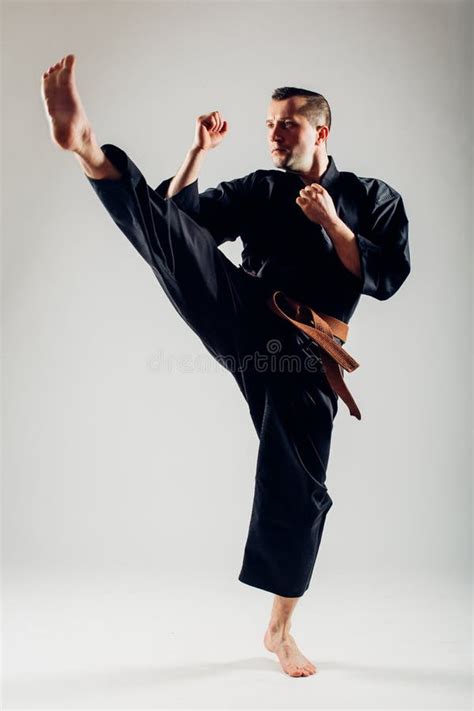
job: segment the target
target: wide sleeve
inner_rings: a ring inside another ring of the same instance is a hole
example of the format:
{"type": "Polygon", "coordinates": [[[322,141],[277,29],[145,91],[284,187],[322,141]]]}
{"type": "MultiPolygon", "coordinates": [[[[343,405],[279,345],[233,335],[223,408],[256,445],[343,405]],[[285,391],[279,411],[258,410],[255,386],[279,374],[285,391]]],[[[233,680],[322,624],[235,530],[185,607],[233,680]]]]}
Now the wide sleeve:
{"type": "Polygon", "coordinates": [[[177,193],[170,198],[166,198],[167,192],[170,184],[174,176],[162,181],[154,191],[162,198],[171,200],[182,210],[187,214],[194,219],[199,215],[199,204],[198,179],[183,188],[177,193]]]}
{"type": "MultiPolygon", "coordinates": [[[[252,189],[254,173],[251,173],[241,178],[221,182],[214,188],[210,188],[199,194],[198,179],[186,186],[170,198],[178,207],[195,220],[199,224],[209,230],[218,245],[228,241],[234,241],[240,234],[248,211],[249,201],[252,189]]],[[[165,198],[169,186],[173,178],[168,178],[160,183],[155,190],[161,197],[165,198]]]]}
{"type": "Polygon", "coordinates": [[[371,296],[380,300],[386,300],[396,293],[407,277],[411,270],[408,237],[408,220],[402,198],[399,193],[385,185],[382,190],[382,195],[375,199],[369,215],[364,233],[355,232],[356,243],[359,251],[361,266],[361,278],[354,277],[355,288],[359,293],[371,296]]]}

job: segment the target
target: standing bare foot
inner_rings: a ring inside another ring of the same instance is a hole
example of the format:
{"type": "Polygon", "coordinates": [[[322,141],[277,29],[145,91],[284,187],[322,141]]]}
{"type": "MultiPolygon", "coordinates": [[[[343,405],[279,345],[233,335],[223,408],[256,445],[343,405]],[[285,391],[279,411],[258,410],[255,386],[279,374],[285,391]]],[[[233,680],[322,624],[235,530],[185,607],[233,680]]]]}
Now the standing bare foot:
{"type": "Polygon", "coordinates": [[[282,632],[281,629],[274,628],[269,625],[264,638],[264,645],[270,651],[276,653],[280,662],[283,671],[293,677],[309,676],[317,672],[316,666],[302,654],[297,646],[295,641],[288,631],[282,632]]]}

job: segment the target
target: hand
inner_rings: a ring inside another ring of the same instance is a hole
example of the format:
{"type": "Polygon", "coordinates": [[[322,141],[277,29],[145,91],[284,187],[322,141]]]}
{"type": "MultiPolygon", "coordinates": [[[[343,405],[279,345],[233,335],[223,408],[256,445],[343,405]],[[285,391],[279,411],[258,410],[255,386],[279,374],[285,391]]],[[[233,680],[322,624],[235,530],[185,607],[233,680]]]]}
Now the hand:
{"type": "Polygon", "coordinates": [[[317,183],[313,183],[305,187],[300,190],[300,194],[296,201],[308,218],[313,222],[320,225],[324,228],[337,223],[339,220],[333,201],[330,195],[324,187],[317,183]]]}
{"type": "Polygon", "coordinates": [[[227,121],[223,120],[217,110],[209,114],[198,116],[196,120],[195,136],[192,148],[198,148],[206,151],[217,146],[228,132],[228,126],[227,121]]]}

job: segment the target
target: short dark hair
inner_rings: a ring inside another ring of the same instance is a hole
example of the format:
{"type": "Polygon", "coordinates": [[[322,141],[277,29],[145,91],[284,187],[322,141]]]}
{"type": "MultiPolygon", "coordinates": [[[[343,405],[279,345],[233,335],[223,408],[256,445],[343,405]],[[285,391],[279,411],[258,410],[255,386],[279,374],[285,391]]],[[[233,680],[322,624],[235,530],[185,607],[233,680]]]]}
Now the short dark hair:
{"type": "Polygon", "coordinates": [[[309,90],[295,87],[281,87],[274,90],[271,98],[278,101],[283,100],[297,96],[307,97],[305,104],[299,109],[299,113],[305,115],[309,122],[316,127],[320,125],[326,125],[330,131],[331,125],[331,110],[329,104],[322,94],[309,90]]]}

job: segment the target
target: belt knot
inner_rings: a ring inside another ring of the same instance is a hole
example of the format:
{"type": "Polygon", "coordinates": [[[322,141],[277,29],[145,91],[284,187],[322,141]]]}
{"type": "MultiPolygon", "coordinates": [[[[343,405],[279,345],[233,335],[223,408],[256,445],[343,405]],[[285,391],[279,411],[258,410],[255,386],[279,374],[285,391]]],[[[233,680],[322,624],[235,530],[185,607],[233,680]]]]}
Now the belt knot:
{"type": "Polygon", "coordinates": [[[361,413],[343,379],[343,369],[351,373],[360,365],[345,349],[334,340],[333,336],[338,337],[344,344],[347,340],[349,329],[348,324],[332,316],[316,311],[311,307],[290,297],[282,291],[276,290],[268,297],[267,304],[276,315],[289,321],[296,327],[305,333],[320,346],[323,365],[325,374],[330,385],[347,405],[351,415],[361,420],[361,413]]]}

